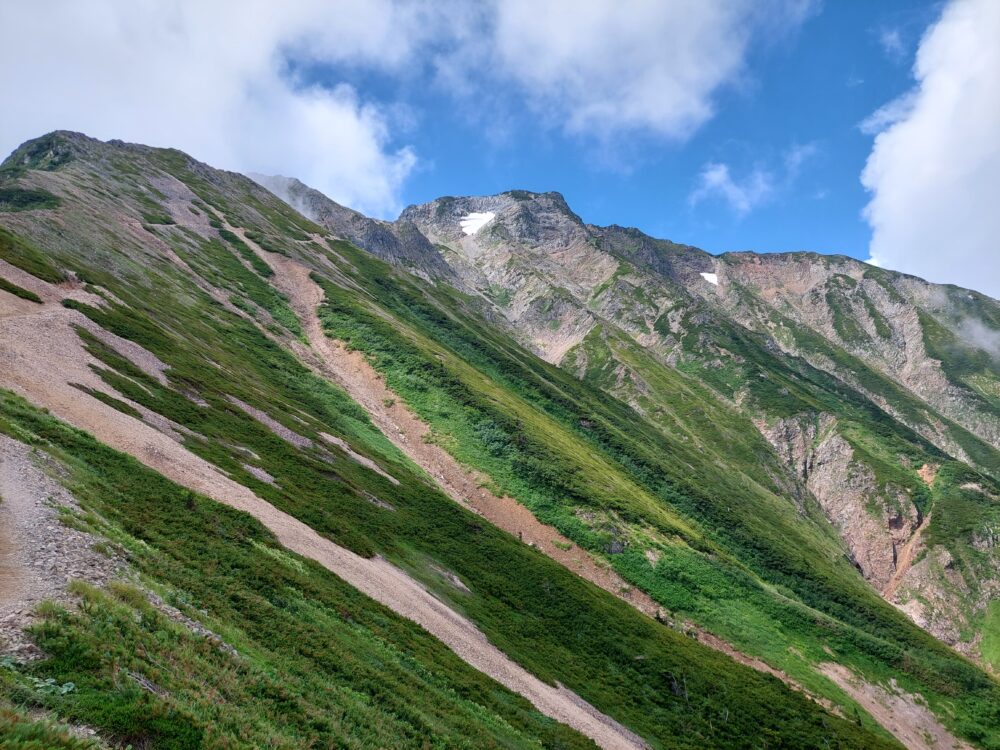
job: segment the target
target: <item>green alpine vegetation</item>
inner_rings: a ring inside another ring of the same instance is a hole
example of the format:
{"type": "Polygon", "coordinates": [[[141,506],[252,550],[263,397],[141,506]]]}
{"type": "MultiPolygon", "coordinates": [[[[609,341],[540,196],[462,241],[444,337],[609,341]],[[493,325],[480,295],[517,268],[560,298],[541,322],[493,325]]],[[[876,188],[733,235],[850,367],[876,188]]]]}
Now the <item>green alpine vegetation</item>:
{"type": "Polygon", "coordinates": [[[53,202],[0,213],[0,259],[18,269],[17,281],[0,278],[0,495],[11,508],[37,507],[100,574],[86,573],[34,600],[0,590],[0,607],[18,605],[35,658],[0,660],[0,747],[900,748],[894,723],[869,711],[879,690],[895,693],[929,731],[1000,749],[1000,683],[987,671],[999,665],[996,362],[965,335],[970,316],[992,327],[1000,318],[989,298],[949,307],[913,280],[833,265],[811,307],[764,289],[742,258],[718,258],[633,231],[585,226],[558,195],[523,192],[410,207],[398,223],[375,223],[312,193],[285,195],[300,213],[264,187],[176,152],[58,132],[23,145],[0,168],[3,190],[51,194],[53,202]],[[317,535],[317,544],[393,567],[434,597],[435,607],[467,621],[497,650],[546,685],[575,694],[563,719],[516,679],[501,684],[479,665],[467,645],[435,635],[408,616],[406,600],[378,602],[338,576],[336,565],[296,552],[272,529],[302,523],[317,535]],[[549,548],[527,543],[447,496],[440,467],[385,415],[417,417],[427,436],[479,483],[514,500],[569,540],[549,548]],[[922,383],[906,382],[885,354],[901,335],[891,305],[913,304],[929,358],[960,352],[940,375],[956,383],[953,401],[933,402],[922,383]],[[659,609],[654,619],[558,562],[555,551],[582,554],[596,570],[649,597],[659,609]],[[324,345],[354,356],[379,389],[360,395],[345,385],[324,345]],[[254,493],[286,526],[219,502],[233,486],[254,493]],[[4,462],[27,461],[40,479],[5,486],[4,462]],[[473,210],[497,217],[467,238],[458,221],[473,210]],[[47,487],[37,505],[19,503],[20,494],[47,487]],[[573,264],[545,261],[546,253],[576,254],[573,264]]]}

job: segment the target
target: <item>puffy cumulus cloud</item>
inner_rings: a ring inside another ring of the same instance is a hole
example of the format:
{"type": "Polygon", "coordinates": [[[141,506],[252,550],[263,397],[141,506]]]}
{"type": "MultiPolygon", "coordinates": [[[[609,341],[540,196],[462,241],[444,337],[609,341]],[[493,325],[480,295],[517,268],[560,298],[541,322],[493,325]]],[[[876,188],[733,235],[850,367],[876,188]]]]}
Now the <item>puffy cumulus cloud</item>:
{"type": "Polygon", "coordinates": [[[447,78],[461,88],[468,88],[470,71],[479,78],[487,68],[495,79],[512,84],[542,113],[571,133],[603,139],[623,131],[637,130],[671,138],[685,138],[714,114],[713,96],[720,87],[743,74],[747,48],[755,33],[772,38],[799,25],[814,7],[810,0],[673,0],[637,0],[625,6],[614,0],[503,0],[481,15],[482,34],[469,36],[451,57],[443,58],[442,69],[447,78]]]}
{"type": "Polygon", "coordinates": [[[601,141],[629,131],[683,139],[712,116],[718,88],[743,77],[750,41],[776,38],[802,23],[817,0],[637,0],[625,6],[613,0],[302,0],[90,0],[48,0],[44,2],[0,2],[0,27],[8,31],[0,48],[0,85],[9,109],[0,120],[0,149],[10,150],[19,143],[53,129],[75,129],[99,137],[178,147],[214,165],[242,171],[293,175],[352,207],[385,217],[397,210],[403,184],[418,162],[414,151],[399,142],[422,102],[420,94],[400,93],[404,101],[378,101],[344,83],[344,74],[379,74],[406,93],[444,85],[454,104],[479,112],[485,129],[520,121],[525,112],[537,123],[601,141]],[[323,85],[307,84],[296,73],[323,70],[323,85]]]}
{"type": "Polygon", "coordinates": [[[881,127],[861,178],[872,197],[864,212],[873,232],[869,250],[874,263],[941,282],[954,283],[1000,297],[1000,213],[997,209],[1000,181],[1000,6],[996,0],[952,0],[921,40],[914,68],[916,89],[867,120],[869,130],[881,127]]]}
{"type": "Polygon", "coordinates": [[[162,2],[158,0],[55,0],[43,3],[3,3],[0,7],[0,26],[8,31],[0,48],[0,88],[9,107],[0,121],[0,147],[8,152],[21,142],[54,129],[74,129],[102,138],[117,138],[180,148],[214,165],[237,170],[292,173],[349,205],[384,216],[398,208],[400,186],[416,162],[413,150],[393,145],[390,115],[345,85],[322,88],[302,86],[291,72],[290,60],[358,64],[389,71],[401,70],[422,41],[430,6],[375,0],[296,0],[284,3],[255,0],[207,2],[162,2]]]}

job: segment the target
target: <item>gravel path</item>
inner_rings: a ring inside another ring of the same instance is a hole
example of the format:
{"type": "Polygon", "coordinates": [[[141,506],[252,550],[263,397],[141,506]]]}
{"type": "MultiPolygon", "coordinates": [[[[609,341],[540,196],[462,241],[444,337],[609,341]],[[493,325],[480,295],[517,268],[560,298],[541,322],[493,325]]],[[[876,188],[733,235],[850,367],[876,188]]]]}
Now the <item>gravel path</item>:
{"type": "Polygon", "coordinates": [[[70,580],[82,580],[101,586],[124,569],[124,563],[92,550],[93,536],[61,524],[56,506],[76,509],[75,501],[66,489],[44,470],[45,453],[36,453],[26,445],[0,434],[0,651],[24,660],[38,656],[38,652],[24,632],[24,628],[31,623],[33,608],[44,599],[68,600],[66,585],[70,580]]]}
{"type": "Polygon", "coordinates": [[[819,664],[819,671],[837,684],[909,750],[973,750],[970,745],[954,737],[937,719],[918,696],[906,693],[893,684],[891,689],[865,682],[843,665],[831,663],[819,664]]]}
{"type": "MultiPolygon", "coordinates": [[[[107,388],[87,366],[92,361],[71,326],[92,326],[85,317],[56,303],[11,309],[12,295],[0,292],[0,383],[40,407],[48,408],[54,415],[94,435],[100,441],[135,458],[175,482],[249,514],[271,530],[285,547],[316,561],[365,594],[425,628],[469,664],[526,698],[542,713],[575,729],[609,750],[644,748],[646,743],[628,729],[605,716],[567,689],[546,684],[501,653],[471,622],[454,612],[404,573],[381,558],[365,559],[320,536],[311,527],[280,511],[161,432],[85,394],[68,384],[81,383],[100,391],[107,388]]],[[[21,584],[12,576],[11,589],[21,584]]]]}

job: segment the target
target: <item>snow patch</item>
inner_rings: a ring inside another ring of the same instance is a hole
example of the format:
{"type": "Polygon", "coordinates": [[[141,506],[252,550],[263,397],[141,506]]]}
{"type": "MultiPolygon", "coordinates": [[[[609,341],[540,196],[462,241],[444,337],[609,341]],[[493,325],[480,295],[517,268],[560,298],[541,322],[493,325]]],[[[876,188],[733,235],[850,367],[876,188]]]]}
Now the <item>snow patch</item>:
{"type": "Polygon", "coordinates": [[[472,235],[476,233],[486,224],[495,218],[495,212],[471,212],[460,220],[460,225],[463,232],[467,235],[472,235]]]}
{"type": "Polygon", "coordinates": [[[709,273],[701,272],[700,276],[710,283],[717,286],[718,284],[718,277],[716,273],[709,273]]]}

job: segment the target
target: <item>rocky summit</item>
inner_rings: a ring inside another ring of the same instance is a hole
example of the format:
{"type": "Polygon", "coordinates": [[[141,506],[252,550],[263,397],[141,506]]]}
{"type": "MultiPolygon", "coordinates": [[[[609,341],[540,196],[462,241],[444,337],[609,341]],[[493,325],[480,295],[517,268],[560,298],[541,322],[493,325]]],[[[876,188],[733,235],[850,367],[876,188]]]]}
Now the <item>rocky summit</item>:
{"type": "Polygon", "coordinates": [[[0,732],[39,743],[12,747],[679,748],[999,748],[1000,732],[1000,302],[971,290],[939,285],[838,255],[710,253],[624,227],[587,225],[557,192],[443,198],[405,209],[395,222],[367,218],[293,178],[221,172],[182,153],[58,131],[23,144],[0,165],[0,661],[0,732]]]}

